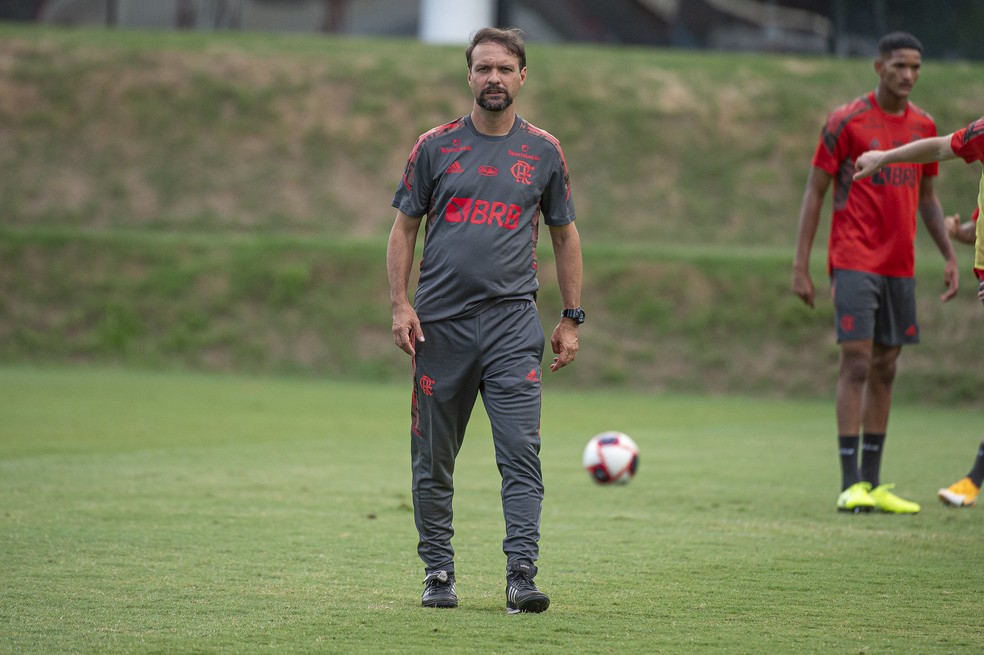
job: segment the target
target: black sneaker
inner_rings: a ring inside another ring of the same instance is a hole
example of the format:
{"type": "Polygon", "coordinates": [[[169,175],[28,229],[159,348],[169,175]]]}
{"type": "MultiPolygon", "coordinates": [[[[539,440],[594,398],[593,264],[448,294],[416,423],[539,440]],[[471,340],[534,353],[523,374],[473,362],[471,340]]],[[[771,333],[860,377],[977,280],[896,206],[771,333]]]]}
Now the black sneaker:
{"type": "Polygon", "coordinates": [[[427,575],[423,582],[425,586],[421,601],[422,606],[427,607],[452,608],[457,607],[458,599],[456,594],[454,572],[438,571],[427,575]]]}
{"type": "Polygon", "coordinates": [[[524,570],[514,570],[507,574],[506,596],[507,600],[506,607],[509,614],[525,612],[532,613],[539,613],[545,611],[549,606],[549,598],[536,587],[529,572],[524,570]]]}

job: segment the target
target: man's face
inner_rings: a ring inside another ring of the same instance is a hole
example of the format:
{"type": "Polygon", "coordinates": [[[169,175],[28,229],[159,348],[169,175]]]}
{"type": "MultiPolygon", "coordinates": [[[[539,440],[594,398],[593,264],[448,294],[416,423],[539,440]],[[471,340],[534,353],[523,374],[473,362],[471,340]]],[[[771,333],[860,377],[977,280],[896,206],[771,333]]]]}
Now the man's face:
{"type": "Polygon", "coordinates": [[[502,111],[511,105],[526,78],[526,68],[520,68],[519,58],[501,45],[496,43],[482,43],[473,48],[471,68],[468,73],[468,81],[478,105],[488,111],[502,111]]]}
{"type": "Polygon", "coordinates": [[[907,99],[919,77],[921,64],[921,55],[918,50],[903,48],[892,50],[891,55],[876,60],[876,71],[879,75],[881,87],[899,98],[907,99]]]}

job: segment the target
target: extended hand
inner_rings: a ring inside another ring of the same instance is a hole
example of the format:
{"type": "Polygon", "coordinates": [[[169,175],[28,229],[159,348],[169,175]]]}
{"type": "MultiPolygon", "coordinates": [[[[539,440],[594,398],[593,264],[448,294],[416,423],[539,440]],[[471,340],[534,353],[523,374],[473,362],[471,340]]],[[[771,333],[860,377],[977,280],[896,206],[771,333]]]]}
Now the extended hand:
{"type": "Polygon", "coordinates": [[[882,166],[882,159],[883,151],[876,150],[872,150],[866,152],[859,156],[855,163],[855,173],[852,179],[858,180],[871,175],[879,171],[882,166]]]}

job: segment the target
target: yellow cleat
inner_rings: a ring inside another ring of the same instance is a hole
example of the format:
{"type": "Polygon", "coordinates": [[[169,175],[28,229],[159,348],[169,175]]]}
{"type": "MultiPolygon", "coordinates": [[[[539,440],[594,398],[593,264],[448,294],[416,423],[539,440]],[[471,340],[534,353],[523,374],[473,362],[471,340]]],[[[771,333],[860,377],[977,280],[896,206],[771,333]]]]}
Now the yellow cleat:
{"type": "Polygon", "coordinates": [[[851,512],[857,513],[862,512],[868,512],[876,507],[876,502],[871,493],[871,484],[868,482],[859,482],[850,486],[839,495],[837,502],[837,507],[838,511],[851,512]]]}
{"type": "Polygon", "coordinates": [[[954,507],[971,507],[976,505],[978,495],[980,488],[971,481],[968,477],[964,477],[948,487],[939,489],[938,494],[939,499],[946,505],[954,507]]]}
{"type": "Polygon", "coordinates": [[[876,508],[881,512],[901,514],[914,514],[919,512],[921,508],[919,504],[901,498],[892,493],[891,490],[896,485],[892,484],[882,484],[872,490],[871,495],[876,504],[876,508]]]}

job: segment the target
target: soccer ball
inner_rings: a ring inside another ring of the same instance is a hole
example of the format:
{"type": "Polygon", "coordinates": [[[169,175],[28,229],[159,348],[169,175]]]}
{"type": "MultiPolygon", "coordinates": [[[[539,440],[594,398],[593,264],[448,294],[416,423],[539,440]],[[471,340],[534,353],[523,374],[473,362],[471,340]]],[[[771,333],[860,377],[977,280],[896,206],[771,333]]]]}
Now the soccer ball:
{"type": "Polygon", "coordinates": [[[600,484],[626,484],[635,476],[638,467],[639,453],[637,445],[628,435],[615,431],[609,431],[596,435],[590,439],[583,453],[583,466],[596,482],[600,484]]]}

